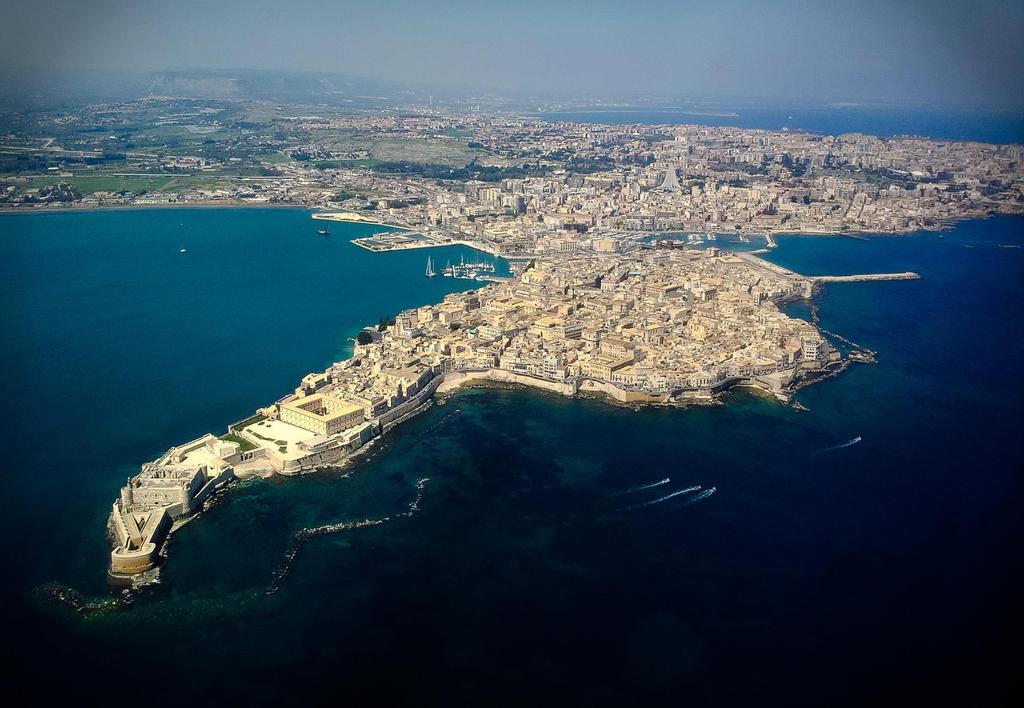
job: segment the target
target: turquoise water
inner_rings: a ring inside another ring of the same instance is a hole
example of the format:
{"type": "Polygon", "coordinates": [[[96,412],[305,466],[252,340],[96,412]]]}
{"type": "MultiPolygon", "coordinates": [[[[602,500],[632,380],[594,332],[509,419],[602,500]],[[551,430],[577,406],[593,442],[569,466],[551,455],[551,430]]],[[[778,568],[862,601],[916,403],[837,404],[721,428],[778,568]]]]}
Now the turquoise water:
{"type": "MultiPolygon", "coordinates": [[[[720,407],[639,411],[523,390],[469,388],[411,420],[351,470],[241,484],[174,537],[162,581],[126,609],[82,618],[35,598],[38,584],[58,580],[95,595],[104,593],[104,511],[132,467],[182,440],[235,420],[293,387],[298,377],[340,356],[357,328],[402,307],[438,300],[457,281],[422,278],[423,253],[370,254],[347,244],[348,233],[321,240],[302,211],[189,210],[37,215],[0,218],[1,295],[9,333],[0,346],[7,402],[8,488],[4,540],[12,572],[4,621],[20,642],[13,663],[25,678],[65,677],[58,692],[82,699],[109,688],[111,667],[131,655],[181,678],[153,698],[156,703],[208,703],[222,696],[254,704],[357,701],[374,704],[650,703],[835,705],[940,698],[994,704],[1009,692],[1012,654],[996,651],[1020,627],[1021,543],[1018,427],[1024,395],[1015,373],[1024,353],[1024,249],[999,247],[1024,244],[1024,222],[1009,217],[962,224],[949,233],[871,239],[783,236],[771,259],[807,274],[916,270],[920,281],[829,285],[818,299],[822,326],[878,352],[878,364],[861,365],[798,394],[806,413],[737,391],[720,407]],[[296,530],[325,523],[390,516],[405,511],[421,478],[429,478],[420,512],[380,525],[308,541],[276,595],[264,593],[296,530]],[[697,483],[717,492],[694,504],[692,494],[628,510],[697,483]],[[225,671],[195,671],[197,660],[225,671]],[[628,492],[668,477],[666,485],[628,492]]],[[[150,686],[151,673],[126,670],[117,677],[122,691],[150,686]]]]}

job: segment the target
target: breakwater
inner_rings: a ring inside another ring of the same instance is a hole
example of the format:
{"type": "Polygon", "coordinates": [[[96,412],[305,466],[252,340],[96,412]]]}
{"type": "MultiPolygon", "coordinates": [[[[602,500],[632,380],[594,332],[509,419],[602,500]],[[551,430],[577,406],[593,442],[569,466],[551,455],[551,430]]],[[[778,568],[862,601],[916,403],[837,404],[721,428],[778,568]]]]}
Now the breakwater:
{"type": "Polygon", "coordinates": [[[379,518],[340,522],[305,528],[294,534],[291,545],[285,554],[283,561],[273,573],[272,578],[265,591],[266,595],[272,595],[278,592],[282,583],[287,577],[300,552],[310,539],[365,528],[382,525],[399,518],[410,518],[420,510],[427,483],[430,478],[421,478],[416,483],[415,496],[409,504],[407,511],[379,518]]]}
{"type": "Polygon", "coordinates": [[[818,283],[835,283],[858,282],[884,281],[907,280],[915,280],[920,278],[919,274],[912,272],[902,272],[898,273],[883,273],[830,276],[810,276],[809,279],[818,283]]]}

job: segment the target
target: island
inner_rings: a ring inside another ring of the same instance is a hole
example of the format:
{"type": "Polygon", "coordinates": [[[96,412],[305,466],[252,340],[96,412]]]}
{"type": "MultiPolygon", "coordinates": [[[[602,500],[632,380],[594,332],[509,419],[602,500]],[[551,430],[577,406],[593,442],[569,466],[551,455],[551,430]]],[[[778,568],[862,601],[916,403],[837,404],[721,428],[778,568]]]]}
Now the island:
{"type": "MultiPolygon", "coordinates": [[[[372,442],[427,406],[435,396],[472,382],[523,385],[567,396],[594,395],[618,404],[679,406],[711,403],[732,386],[752,387],[786,402],[794,389],[840,371],[852,361],[869,360],[872,353],[854,348],[845,356],[815,324],[791,316],[779,309],[788,302],[809,298],[827,277],[806,277],[752,255],[709,248],[695,249],[673,240],[639,243],[626,239],[594,238],[582,248],[546,254],[520,266],[516,277],[445,297],[443,302],[403,311],[391,321],[361,331],[350,358],[302,378],[296,389],[219,435],[208,434],[172,448],[128,480],[110,508],[110,577],[127,582],[145,581],[159,568],[161,550],[169,534],[200,512],[212,495],[239,479],[277,474],[292,475],[342,465],[372,442]]],[[[852,280],[917,278],[914,272],[836,277],[852,280]]]]}

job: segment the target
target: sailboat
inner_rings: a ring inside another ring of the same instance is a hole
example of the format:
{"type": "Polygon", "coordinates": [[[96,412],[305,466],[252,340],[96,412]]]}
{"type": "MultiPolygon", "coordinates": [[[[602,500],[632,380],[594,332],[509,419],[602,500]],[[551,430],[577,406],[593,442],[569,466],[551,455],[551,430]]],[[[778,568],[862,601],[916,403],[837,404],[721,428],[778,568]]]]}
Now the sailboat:
{"type": "Polygon", "coordinates": [[[428,256],[427,261],[426,270],[426,274],[425,272],[426,277],[431,278],[435,277],[436,273],[433,268],[432,260],[430,256],[428,256]]]}

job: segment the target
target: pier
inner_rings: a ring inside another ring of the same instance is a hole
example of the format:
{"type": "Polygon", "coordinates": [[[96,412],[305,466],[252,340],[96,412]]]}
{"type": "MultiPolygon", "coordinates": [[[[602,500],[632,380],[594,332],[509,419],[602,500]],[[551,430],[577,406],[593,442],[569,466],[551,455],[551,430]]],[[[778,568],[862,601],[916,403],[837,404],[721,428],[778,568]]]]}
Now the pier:
{"type": "Polygon", "coordinates": [[[820,283],[857,282],[880,281],[913,280],[920,279],[920,275],[914,272],[902,272],[900,273],[888,273],[868,274],[829,276],[806,276],[812,281],[820,283]]]}
{"type": "Polygon", "coordinates": [[[354,212],[317,212],[312,214],[312,218],[316,220],[320,220],[388,227],[398,230],[411,230],[408,226],[380,221],[354,212]]]}
{"type": "Polygon", "coordinates": [[[808,276],[800,274],[772,262],[758,257],[760,253],[738,252],[733,255],[741,260],[786,278],[808,281],[814,284],[852,282],[911,280],[920,279],[920,274],[913,272],[883,273],[864,274],[808,276]]]}

